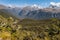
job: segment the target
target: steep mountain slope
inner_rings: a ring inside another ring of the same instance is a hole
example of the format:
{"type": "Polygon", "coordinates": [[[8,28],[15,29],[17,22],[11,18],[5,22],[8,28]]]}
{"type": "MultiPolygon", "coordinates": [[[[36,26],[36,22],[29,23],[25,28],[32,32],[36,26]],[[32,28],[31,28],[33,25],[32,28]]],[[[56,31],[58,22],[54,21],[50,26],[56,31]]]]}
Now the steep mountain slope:
{"type": "Polygon", "coordinates": [[[60,7],[59,9],[56,7],[54,6],[53,8],[53,4],[52,6],[51,4],[52,8],[50,7],[46,8],[41,8],[34,6],[28,6],[20,8],[16,7],[13,8],[2,5],[0,5],[0,11],[4,13],[1,14],[3,14],[15,17],[19,19],[28,19],[26,18],[31,19],[38,19],[38,20],[42,19],[46,19],[55,18],[59,18],[60,20],[60,7]]]}
{"type": "Polygon", "coordinates": [[[21,10],[19,14],[21,16],[25,18],[34,19],[43,19],[56,18],[60,18],[60,9],[52,8],[46,8],[35,10],[36,9],[32,10],[34,9],[31,10],[31,6],[30,8],[26,8],[21,10]]]}
{"type": "Polygon", "coordinates": [[[38,7],[34,5],[35,6],[27,6],[22,8],[18,15],[22,18],[25,19],[23,18],[28,18],[30,14],[30,19],[33,15],[34,16],[32,12],[40,9],[40,7],[38,7]]]}
{"type": "Polygon", "coordinates": [[[20,8],[14,7],[16,8],[10,8],[6,9],[11,15],[16,17],[16,18],[20,19],[20,16],[18,14],[21,10],[21,8],[20,8]]]}
{"type": "Polygon", "coordinates": [[[4,5],[0,5],[0,9],[6,9],[8,8],[4,5]]]}
{"type": "Polygon", "coordinates": [[[1,15],[7,18],[8,17],[12,16],[13,17],[7,10],[1,9],[0,10],[0,15],[1,15]]]}
{"type": "Polygon", "coordinates": [[[0,15],[2,15],[6,17],[12,16],[13,17],[19,19],[18,14],[20,12],[20,8],[14,7],[16,8],[7,7],[9,6],[0,5],[0,15]]]}

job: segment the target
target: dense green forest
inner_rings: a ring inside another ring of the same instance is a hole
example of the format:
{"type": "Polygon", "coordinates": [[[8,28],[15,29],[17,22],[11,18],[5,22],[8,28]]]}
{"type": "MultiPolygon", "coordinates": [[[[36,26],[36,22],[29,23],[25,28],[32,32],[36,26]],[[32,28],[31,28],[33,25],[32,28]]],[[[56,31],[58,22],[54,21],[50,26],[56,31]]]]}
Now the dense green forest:
{"type": "Polygon", "coordinates": [[[9,17],[7,18],[1,15],[0,16],[0,40],[60,40],[60,20],[55,18],[54,18],[47,20],[36,20],[26,19],[20,20],[12,18],[14,17],[9,17]]]}

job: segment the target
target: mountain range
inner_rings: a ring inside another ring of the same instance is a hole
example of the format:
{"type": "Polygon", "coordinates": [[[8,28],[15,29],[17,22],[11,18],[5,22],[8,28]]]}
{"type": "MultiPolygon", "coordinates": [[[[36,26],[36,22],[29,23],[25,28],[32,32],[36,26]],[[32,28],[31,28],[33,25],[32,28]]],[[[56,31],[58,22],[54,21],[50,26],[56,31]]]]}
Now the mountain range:
{"type": "Polygon", "coordinates": [[[3,5],[0,5],[0,15],[6,15],[6,17],[10,16],[15,17],[19,19],[26,19],[24,18],[29,19],[39,19],[37,20],[44,19],[55,18],[59,18],[60,20],[60,7],[58,7],[54,5],[50,5],[49,7],[43,8],[36,5],[31,6],[19,7],[11,7],[3,5]]]}

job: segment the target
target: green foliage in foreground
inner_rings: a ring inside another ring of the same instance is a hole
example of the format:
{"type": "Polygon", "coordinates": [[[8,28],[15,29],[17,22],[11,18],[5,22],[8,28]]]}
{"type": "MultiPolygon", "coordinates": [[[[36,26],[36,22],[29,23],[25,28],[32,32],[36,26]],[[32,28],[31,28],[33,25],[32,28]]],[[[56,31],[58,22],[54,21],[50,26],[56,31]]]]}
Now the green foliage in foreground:
{"type": "Polygon", "coordinates": [[[21,21],[20,21],[16,19],[11,18],[13,17],[5,18],[4,17],[0,15],[0,40],[60,40],[60,20],[54,18],[49,20],[37,20],[39,21],[35,20],[30,20],[26,19],[28,20],[25,19],[21,21]]]}

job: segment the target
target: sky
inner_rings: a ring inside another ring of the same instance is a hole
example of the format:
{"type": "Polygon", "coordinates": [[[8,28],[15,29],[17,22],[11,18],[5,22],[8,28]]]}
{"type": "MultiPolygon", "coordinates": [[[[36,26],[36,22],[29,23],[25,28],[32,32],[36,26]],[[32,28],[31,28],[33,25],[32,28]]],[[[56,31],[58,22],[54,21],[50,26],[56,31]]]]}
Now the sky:
{"type": "Polygon", "coordinates": [[[0,4],[7,5],[12,6],[10,5],[17,6],[21,6],[32,5],[37,4],[35,5],[40,5],[46,7],[50,5],[51,4],[60,3],[60,0],[0,0],[0,4]]]}

